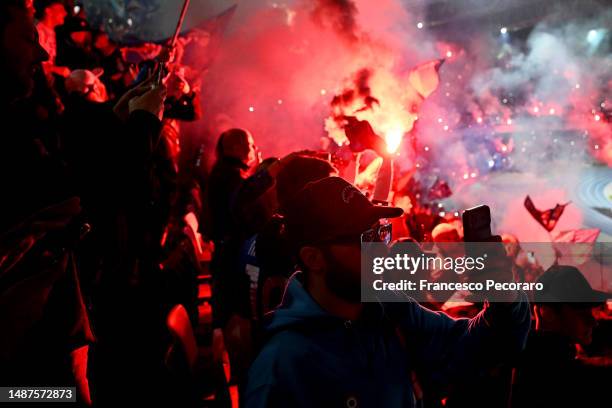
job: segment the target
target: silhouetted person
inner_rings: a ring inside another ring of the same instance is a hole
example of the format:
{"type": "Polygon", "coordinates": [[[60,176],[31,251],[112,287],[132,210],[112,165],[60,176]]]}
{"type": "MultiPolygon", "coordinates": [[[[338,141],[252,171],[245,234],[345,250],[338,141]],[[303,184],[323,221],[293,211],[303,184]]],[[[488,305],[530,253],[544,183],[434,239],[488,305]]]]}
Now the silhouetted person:
{"type": "MultiPolygon", "coordinates": [[[[361,242],[370,241],[386,242],[389,237],[387,227],[381,219],[397,217],[403,213],[399,208],[375,206],[352,185],[337,177],[330,177],[309,184],[293,198],[286,212],[286,238],[292,243],[302,271],[290,279],[282,304],[273,314],[267,328],[270,338],[251,368],[245,398],[247,407],[315,407],[334,406],[365,407],[410,407],[416,404],[411,371],[415,370],[421,379],[435,383],[441,387],[466,381],[488,365],[522,350],[529,326],[529,310],[524,293],[514,293],[506,299],[516,298],[516,302],[492,304],[472,319],[453,319],[443,313],[430,311],[408,297],[401,303],[361,303],[361,242]]],[[[511,270],[499,270],[499,277],[511,278],[511,270]]]]}
{"type": "Polygon", "coordinates": [[[89,390],[86,376],[88,344],[93,340],[71,250],[84,231],[78,219],[81,208],[70,183],[67,169],[54,150],[47,147],[45,135],[31,132],[37,117],[26,102],[34,88],[34,75],[48,56],[38,42],[38,35],[29,11],[23,1],[12,0],[0,2],[0,85],[2,89],[0,109],[5,128],[17,130],[9,136],[5,134],[0,141],[0,186],[3,196],[3,210],[0,216],[0,321],[2,325],[0,340],[0,383],[7,385],[77,386],[79,402],[89,401],[89,390]]]}
{"type": "Polygon", "coordinates": [[[55,62],[57,54],[57,45],[56,28],[64,24],[67,13],[62,0],[42,0],[36,2],[36,17],[39,21],[36,25],[41,45],[49,55],[49,59],[43,63],[44,71],[53,83],[52,75],[56,75],[64,78],[68,76],[70,72],[69,68],[61,66],[56,66],[55,62]]]}
{"type": "Polygon", "coordinates": [[[203,223],[203,227],[206,234],[215,243],[215,250],[211,266],[215,288],[213,305],[214,309],[214,326],[218,328],[224,327],[231,315],[233,307],[231,283],[236,263],[235,257],[238,253],[240,243],[237,237],[238,227],[234,221],[231,209],[233,200],[244,180],[251,165],[255,163],[257,158],[253,137],[248,131],[241,129],[230,129],[220,135],[216,148],[217,159],[211,171],[205,195],[203,223]]]}
{"type": "Polygon", "coordinates": [[[550,268],[536,280],[544,285],[544,290],[535,293],[534,302],[535,330],[531,332],[524,352],[515,372],[512,407],[533,407],[537,406],[564,407],[587,407],[607,406],[612,368],[590,366],[577,358],[576,345],[587,346],[592,342],[593,328],[597,325],[592,310],[610,298],[610,294],[593,290],[589,283],[577,268],[570,266],[555,265],[550,268]]]}
{"type": "Polygon", "coordinates": [[[86,20],[78,16],[69,16],[65,21],[63,25],[57,27],[57,51],[56,64],[66,66],[72,70],[77,69],[93,69],[100,66],[98,58],[94,51],[92,41],[92,32],[91,28],[86,20]]]}

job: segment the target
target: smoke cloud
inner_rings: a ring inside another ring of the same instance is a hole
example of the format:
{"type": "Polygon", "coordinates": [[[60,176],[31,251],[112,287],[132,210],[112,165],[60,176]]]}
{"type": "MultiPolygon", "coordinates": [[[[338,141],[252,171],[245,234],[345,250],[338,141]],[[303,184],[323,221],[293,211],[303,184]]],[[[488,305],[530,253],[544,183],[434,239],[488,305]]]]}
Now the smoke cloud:
{"type": "MultiPolygon", "coordinates": [[[[404,140],[395,163],[404,171],[423,170],[419,176],[427,186],[437,177],[447,181],[455,194],[443,203],[449,211],[486,203],[492,207],[497,230],[511,231],[523,239],[548,239],[522,207],[523,197],[529,193],[541,208],[574,199],[586,172],[597,166],[612,166],[612,132],[609,113],[612,106],[612,60],[610,45],[611,10],[590,2],[580,2],[587,15],[552,7],[532,30],[510,25],[500,32],[503,10],[524,15],[532,1],[465,0],[453,2],[453,20],[446,26],[428,26],[429,2],[392,0],[242,0],[223,40],[222,48],[204,78],[202,101],[204,117],[201,123],[187,127],[192,135],[211,146],[222,131],[234,126],[250,129],[264,156],[281,156],[296,150],[319,147],[331,128],[326,119],[333,115],[332,101],[351,97],[343,91],[354,89],[360,101],[372,97],[380,123],[399,121],[407,130],[412,127],[411,109],[399,103],[392,107],[384,100],[401,101],[404,97],[407,72],[416,65],[440,58],[447,60],[440,70],[440,87],[421,104],[412,134],[416,139],[416,152],[410,151],[414,146],[404,140]],[[493,15],[492,20],[471,25],[467,17],[493,15]]],[[[201,18],[214,16],[234,2],[193,0],[189,23],[194,24],[201,18]]],[[[566,211],[557,227],[558,231],[583,226],[585,205],[577,200],[566,211]]],[[[165,21],[173,22],[174,2],[161,2],[165,21]]],[[[559,2],[561,8],[572,2],[559,2]]]]}

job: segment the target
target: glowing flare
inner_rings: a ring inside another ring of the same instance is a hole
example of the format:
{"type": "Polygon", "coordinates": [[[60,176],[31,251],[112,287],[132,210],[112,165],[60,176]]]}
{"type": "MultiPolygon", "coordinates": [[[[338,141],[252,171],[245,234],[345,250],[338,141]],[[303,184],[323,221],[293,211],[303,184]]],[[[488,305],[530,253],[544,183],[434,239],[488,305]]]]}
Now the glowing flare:
{"type": "Polygon", "coordinates": [[[401,143],[404,133],[403,127],[397,125],[385,132],[385,140],[387,147],[387,153],[395,153],[399,147],[401,143]]]}

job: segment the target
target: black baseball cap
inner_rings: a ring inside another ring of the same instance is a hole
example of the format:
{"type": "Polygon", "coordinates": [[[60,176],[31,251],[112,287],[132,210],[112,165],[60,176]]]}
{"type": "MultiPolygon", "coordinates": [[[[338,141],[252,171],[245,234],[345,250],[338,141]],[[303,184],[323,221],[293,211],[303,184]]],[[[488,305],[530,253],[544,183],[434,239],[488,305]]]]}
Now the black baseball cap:
{"type": "Polygon", "coordinates": [[[63,30],[68,34],[72,33],[88,31],[91,31],[91,28],[87,20],[77,16],[73,16],[68,18],[67,18],[63,26],[63,30]]]}
{"type": "Polygon", "coordinates": [[[572,303],[576,306],[585,307],[591,307],[604,302],[608,299],[612,298],[612,294],[594,290],[581,272],[576,267],[564,265],[553,265],[538,278],[537,282],[543,284],[543,291],[535,291],[534,298],[535,303],[555,302],[572,303]]]}
{"type": "Polygon", "coordinates": [[[379,220],[385,218],[393,218],[401,216],[403,212],[402,208],[375,205],[355,187],[340,177],[327,177],[308,184],[294,196],[285,209],[287,235],[293,245],[312,244],[332,240],[336,238],[360,234],[370,228],[379,220]]]}

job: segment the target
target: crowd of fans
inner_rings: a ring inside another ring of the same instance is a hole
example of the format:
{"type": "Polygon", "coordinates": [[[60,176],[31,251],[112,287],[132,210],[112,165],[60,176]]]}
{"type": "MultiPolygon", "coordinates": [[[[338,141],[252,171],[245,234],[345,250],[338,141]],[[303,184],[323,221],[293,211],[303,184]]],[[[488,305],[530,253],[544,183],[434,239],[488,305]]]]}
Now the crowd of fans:
{"type": "Polygon", "coordinates": [[[179,160],[181,123],[200,118],[197,89],[185,76],[179,51],[148,43],[150,58],[128,63],[125,49],[88,24],[84,7],[76,11],[61,0],[7,0],[0,3],[0,72],[3,133],[0,152],[0,182],[4,208],[0,217],[0,386],[75,386],[81,406],[232,406],[261,407],[386,406],[596,406],[605,405],[605,378],[610,378],[609,363],[594,365],[576,356],[610,355],[610,339],[593,338],[596,314],[604,315],[605,294],[594,291],[577,268],[556,265],[545,271],[525,255],[515,237],[504,235],[507,255],[497,274],[507,280],[548,282],[552,294],[562,296],[566,280],[593,302],[576,304],[552,303],[514,292],[501,302],[446,310],[451,294],[433,297],[424,306],[414,301],[382,304],[360,303],[360,243],[366,241],[389,242],[390,220],[396,241],[427,242],[443,256],[459,256],[442,243],[462,241],[461,223],[435,216],[407,189],[412,208],[376,205],[340,175],[339,164],[324,154],[305,150],[262,161],[252,134],[241,128],[228,129],[217,138],[214,166],[204,179],[179,160]]]}

